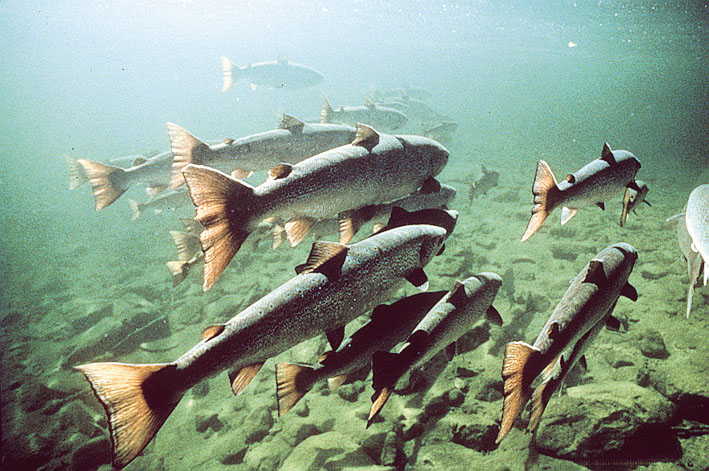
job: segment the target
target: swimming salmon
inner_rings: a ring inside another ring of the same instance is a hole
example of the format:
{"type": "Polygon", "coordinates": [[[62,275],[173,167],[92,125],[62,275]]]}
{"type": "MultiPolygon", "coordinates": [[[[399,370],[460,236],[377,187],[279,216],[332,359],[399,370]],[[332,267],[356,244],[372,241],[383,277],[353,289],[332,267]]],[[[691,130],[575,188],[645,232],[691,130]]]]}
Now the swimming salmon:
{"type": "Polygon", "coordinates": [[[321,109],[320,123],[341,123],[355,125],[358,123],[365,123],[375,128],[379,128],[389,130],[395,130],[400,128],[406,124],[408,120],[407,115],[398,110],[393,108],[378,105],[370,100],[366,101],[365,105],[357,106],[341,106],[334,109],[326,98],[321,109]]]}
{"type": "MultiPolygon", "coordinates": [[[[449,233],[444,228],[427,224],[414,224],[390,229],[351,246],[327,242],[315,242],[306,263],[296,268],[298,275],[263,297],[223,324],[210,326],[203,331],[201,341],[173,362],[148,364],[98,363],[85,364],[77,367],[86,377],[107,413],[112,447],[113,466],[120,468],[126,466],[144,449],[177,405],[186,391],[198,383],[227,369],[231,370],[229,377],[233,392],[238,395],[245,389],[268,359],[311,337],[327,331],[333,348],[337,348],[344,335],[345,324],[384,301],[405,279],[420,287],[427,284],[423,269],[441,249],[449,233]]],[[[458,213],[450,211],[448,227],[454,228],[458,213]]],[[[421,222],[416,213],[406,213],[407,222],[421,222]]]]}
{"type": "Polygon", "coordinates": [[[396,136],[378,133],[368,126],[359,124],[356,139],[350,144],[338,147],[306,159],[294,165],[280,164],[269,171],[269,180],[255,187],[210,168],[189,164],[183,171],[196,211],[196,218],[204,227],[200,240],[205,253],[204,290],[210,288],[249,235],[256,229],[261,221],[271,219],[286,221],[284,227],[289,243],[294,246],[301,242],[318,219],[340,218],[340,243],[350,242],[353,234],[353,220],[350,211],[374,204],[389,202],[412,193],[420,188],[440,188],[434,178],[447,163],[448,151],[436,141],[418,136],[396,136]]]}
{"type": "Polygon", "coordinates": [[[228,91],[236,81],[243,80],[248,82],[251,89],[253,90],[260,86],[276,89],[299,89],[314,86],[321,82],[324,78],[322,74],[313,68],[284,59],[255,63],[243,66],[237,66],[228,58],[222,56],[221,61],[223,76],[223,83],[222,92],[228,91]]]}
{"type": "Polygon", "coordinates": [[[566,224],[576,213],[579,208],[595,205],[605,210],[605,201],[612,197],[625,187],[629,187],[641,191],[634,180],[635,176],[641,165],[637,158],[630,152],[623,150],[613,151],[606,142],[603,147],[601,158],[591,162],[574,173],[567,175],[564,181],[558,183],[549,165],[543,160],[539,161],[532,190],[534,197],[534,207],[526,230],[521,240],[525,241],[538,231],[550,213],[558,206],[562,206],[561,225],[566,224]]]}
{"type": "Polygon", "coordinates": [[[519,341],[508,343],[505,349],[505,356],[502,369],[502,378],[504,382],[504,397],[501,424],[496,443],[500,442],[511,429],[515,420],[530,397],[532,383],[544,370],[545,378],[552,374],[559,366],[561,353],[567,349],[572,347],[598,323],[602,321],[617,330],[620,322],[608,314],[621,295],[635,301],[638,293],[628,280],[637,259],[637,251],[627,243],[619,243],[602,250],[588,263],[574,279],[542,329],[533,345],[519,341]]]}
{"type": "Polygon", "coordinates": [[[649,206],[652,206],[646,199],[649,189],[646,183],[640,180],[636,180],[636,185],[641,189],[638,191],[632,188],[626,187],[623,200],[623,206],[620,218],[619,224],[622,228],[624,226],[628,215],[631,211],[635,214],[635,210],[642,202],[649,206]]]}

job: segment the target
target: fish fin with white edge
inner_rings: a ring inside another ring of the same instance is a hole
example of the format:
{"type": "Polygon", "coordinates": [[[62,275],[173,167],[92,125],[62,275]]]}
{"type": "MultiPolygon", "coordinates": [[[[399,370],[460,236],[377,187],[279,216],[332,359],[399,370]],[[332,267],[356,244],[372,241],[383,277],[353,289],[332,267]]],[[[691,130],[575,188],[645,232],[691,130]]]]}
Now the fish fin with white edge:
{"type": "Polygon", "coordinates": [[[189,261],[201,252],[201,248],[198,236],[190,233],[178,231],[169,231],[169,233],[172,238],[177,250],[178,260],[185,261],[189,261]]]}
{"type": "Polygon", "coordinates": [[[207,160],[206,156],[210,151],[209,145],[195,137],[184,128],[174,123],[168,122],[166,126],[171,145],[171,151],[173,155],[173,160],[171,170],[171,175],[170,188],[175,189],[183,185],[185,181],[182,172],[187,165],[192,164],[206,164],[207,160]]]}
{"type": "Polygon", "coordinates": [[[89,363],[76,367],[90,383],[94,393],[101,403],[106,413],[110,432],[112,463],[115,468],[123,468],[136,458],[155,435],[182,398],[183,393],[174,364],[89,363]]]}
{"type": "Polygon", "coordinates": [[[177,261],[169,261],[165,263],[171,275],[173,286],[174,287],[181,283],[186,277],[189,271],[191,265],[186,261],[179,260],[177,261]]]}
{"type": "Polygon", "coordinates": [[[603,202],[600,202],[596,203],[596,207],[597,205],[601,210],[605,211],[605,203],[603,202]]]}
{"type": "Polygon", "coordinates": [[[278,406],[278,415],[283,416],[298,403],[303,396],[309,391],[312,386],[312,377],[314,369],[309,366],[286,363],[278,363],[275,368],[276,384],[276,391],[278,406]]]}
{"type": "Polygon", "coordinates": [[[368,418],[367,427],[369,427],[388,400],[393,389],[396,383],[403,373],[402,368],[402,355],[383,351],[376,351],[372,357],[372,369],[373,375],[372,384],[375,391],[372,397],[372,404],[368,418]]]}
{"type": "Polygon", "coordinates": [[[82,167],[77,160],[71,157],[67,156],[65,158],[68,170],[69,182],[69,189],[74,190],[88,181],[88,178],[82,167]]]}
{"type": "Polygon", "coordinates": [[[544,222],[555,206],[559,191],[556,178],[547,162],[539,160],[532,189],[534,205],[532,209],[532,214],[521,240],[525,241],[540,229],[544,222]]]}
{"type": "Polygon", "coordinates": [[[540,383],[535,389],[531,397],[532,409],[530,415],[530,419],[527,428],[528,432],[535,432],[539,425],[542,416],[547,406],[549,401],[553,394],[558,389],[559,383],[554,379],[549,381],[540,383]]]}
{"type": "Polygon", "coordinates": [[[562,207],[560,221],[561,225],[565,225],[567,223],[577,214],[578,210],[577,208],[562,207]]]}
{"type": "Polygon", "coordinates": [[[108,206],[124,193],[129,188],[122,184],[122,177],[125,173],[124,169],[85,159],[78,159],[77,162],[83,169],[84,173],[87,177],[92,189],[95,201],[95,206],[96,210],[100,210],[108,206]]]}
{"type": "Polygon", "coordinates": [[[539,350],[524,342],[511,342],[506,345],[502,371],[502,377],[504,384],[504,398],[500,429],[495,442],[500,443],[509,432],[518,416],[529,398],[531,384],[535,376],[534,371],[539,369],[538,359],[541,355],[539,350]]]}
{"type": "Polygon", "coordinates": [[[220,58],[223,75],[223,81],[222,92],[228,91],[233,85],[235,80],[233,71],[234,65],[232,61],[228,58],[222,55],[220,58]]]}
{"type": "Polygon", "coordinates": [[[591,260],[589,263],[587,272],[584,279],[584,283],[590,283],[594,284],[600,288],[608,284],[608,279],[605,273],[604,267],[602,262],[598,260],[591,260]]]}
{"type": "Polygon", "coordinates": [[[607,329],[616,332],[620,332],[622,327],[622,322],[621,324],[620,320],[613,316],[607,316],[605,320],[605,325],[607,329]]]}
{"type": "Polygon", "coordinates": [[[141,204],[136,201],[132,199],[128,199],[127,201],[129,206],[131,210],[131,221],[134,221],[140,218],[141,214],[142,214],[141,209],[141,204]]]}
{"type": "Polygon", "coordinates": [[[495,307],[491,305],[486,311],[486,316],[487,322],[491,323],[498,326],[503,326],[503,320],[499,312],[495,307]]]}
{"type": "Polygon", "coordinates": [[[638,185],[636,181],[632,180],[626,185],[626,187],[634,190],[639,193],[643,192],[642,191],[642,188],[638,185]]]}
{"type": "Polygon", "coordinates": [[[203,287],[205,291],[211,288],[249,235],[247,228],[250,216],[239,209],[243,207],[253,207],[252,200],[254,196],[253,187],[242,181],[233,179],[221,172],[204,166],[189,165],[182,171],[193,202],[196,208],[195,220],[202,225],[203,229],[200,235],[200,240],[204,254],[204,280],[203,287]]]}
{"type": "Polygon", "coordinates": [[[287,239],[291,247],[295,247],[301,243],[304,239],[316,221],[315,219],[300,216],[291,219],[285,223],[284,227],[287,239]]]}
{"type": "Polygon", "coordinates": [[[638,298],[638,293],[635,287],[630,284],[631,283],[626,283],[623,287],[620,292],[620,295],[625,297],[635,302],[638,298]]]}
{"type": "Polygon", "coordinates": [[[262,367],[264,363],[262,362],[258,362],[229,372],[229,379],[233,393],[236,395],[240,395],[251,382],[262,367]]]}
{"type": "Polygon", "coordinates": [[[371,152],[373,148],[377,146],[380,140],[380,136],[378,132],[373,128],[367,125],[361,123],[357,123],[356,130],[356,134],[354,139],[350,145],[363,147],[371,152]]]}
{"type": "Polygon", "coordinates": [[[348,249],[346,245],[333,242],[323,241],[317,241],[312,244],[311,250],[306,263],[297,267],[295,271],[299,274],[314,272],[316,271],[324,274],[329,278],[337,278],[340,272],[347,255],[348,249]]]}

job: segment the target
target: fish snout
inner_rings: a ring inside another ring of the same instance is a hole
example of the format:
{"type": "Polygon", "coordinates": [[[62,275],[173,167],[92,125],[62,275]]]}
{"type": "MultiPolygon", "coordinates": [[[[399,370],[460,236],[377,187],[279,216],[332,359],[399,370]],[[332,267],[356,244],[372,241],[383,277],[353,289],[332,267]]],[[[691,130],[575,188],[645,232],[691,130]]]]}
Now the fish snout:
{"type": "Polygon", "coordinates": [[[496,290],[500,288],[502,284],[502,280],[501,276],[496,273],[492,272],[483,272],[475,275],[480,281],[482,285],[486,285],[496,290]]]}
{"type": "Polygon", "coordinates": [[[632,257],[634,261],[637,260],[638,256],[637,250],[631,245],[627,243],[622,242],[612,245],[612,247],[618,250],[622,253],[627,257],[628,256],[632,257]]]}

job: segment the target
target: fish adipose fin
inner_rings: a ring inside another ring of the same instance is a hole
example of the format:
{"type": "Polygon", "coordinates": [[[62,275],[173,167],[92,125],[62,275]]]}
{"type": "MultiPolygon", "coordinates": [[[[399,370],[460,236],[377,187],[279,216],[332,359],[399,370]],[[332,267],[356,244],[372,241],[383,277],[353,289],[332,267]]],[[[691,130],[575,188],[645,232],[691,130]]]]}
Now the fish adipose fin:
{"type": "Polygon", "coordinates": [[[95,201],[95,209],[100,210],[108,206],[112,203],[128,189],[120,185],[119,180],[121,176],[126,172],[122,169],[90,160],[80,159],[76,161],[82,168],[92,188],[95,201]]]}
{"type": "Polygon", "coordinates": [[[233,86],[234,80],[234,75],[233,71],[234,65],[232,61],[226,57],[222,56],[220,58],[223,74],[223,81],[222,92],[226,92],[233,86]]]}
{"type": "Polygon", "coordinates": [[[526,230],[521,239],[523,241],[529,239],[542,225],[555,206],[558,192],[557,181],[549,165],[545,161],[539,160],[532,189],[534,206],[532,210],[532,215],[528,223],[526,230]]]}
{"type": "Polygon", "coordinates": [[[298,403],[301,398],[309,391],[312,386],[312,377],[314,369],[308,366],[285,363],[280,363],[276,365],[275,373],[276,377],[276,390],[278,405],[278,415],[282,416],[298,403]]]}
{"type": "Polygon", "coordinates": [[[509,432],[524,406],[529,398],[529,390],[534,377],[529,373],[540,355],[539,351],[533,347],[523,342],[511,342],[506,345],[502,371],[502,377],[504,384],[504,393],[503,408],[500,429],[495,443],[500,443],[509,432]]]}
{"type": "Polygon", "coordinates": [[[254,173],[251,171],[239,168],[235,168],[231,173],[231,176],[236,179],[240,179],[242,180],[246,179],[252,175],[254,173]]]}
{"type": "Polygon", "coordinates": [[[68,169],[69,183],[69,189],[73,190],[77,188],[88,181],[88,179],[82,167],[75,158],[65,157],[68,169]]]}
{"type": "Polygon", "coordinates": [[[204,280],[203,287],[205,291],[211,288],[250,233],[245,228],[248,222],[248,216],[241,213],[239,208],[253,198],[253,187],[239,180],[235,180],[216,170],[204,166],[188,165],[183,171],[193,203],[196,207],[195,220],[203,226],[200,238],[204,255],[204,280]]]}
{"type": "Polygon", "coordinates": [[[232,370],[228,375],[233,393],[236,395],[240,395],[251,382],[265,363],[261,362],[245,366],[237,370],[232,370]]]}
{"type": "Polygon", "coordinates": [[[304,273],[308,273],[316,271],[324,274],[330,278],[335,278],[339,276],[341,268],[347,255],[348,249],[346,245],[333,242],[322,241],[318,241],[313,243],[311,251],[305,264],[299,265],[296,269],[296,273],[300,274],[304,273]]]}
{"type": "Polygon", "coordinates": [[[129,464],[145,447],[151,440],[177,405],[183,393],[174,391],[179,390],[174,373],[174,365],[167,364],[90,363],[76,367],[89,381],[94,393],[101,403],[107,415],[110,434],[113,467],[122,468],[129,464]]]}
{"type": "Polygon", "coordinates": [[[201,164],[205,163],[204,154],[210,150],[208,145],[191,134],[185,129],[178,125],[168,122],[166,125],[168,134],[171,144],[171,151],[173,155],[173,160],[171,172],[171,177],[170,188],[175,189],[181,186],[185,182],[181,171],[189,164],[201,164]]]}
{"type": "Polygon", "coordinates": [[[354,139],[350,145],[356,146],[360,146],[366,148],[370,152],[379,143],[380,137],[379,133],[371,127],[367,125],[361,123],[357,123],[356,130],[356,134],[354,139]]]}

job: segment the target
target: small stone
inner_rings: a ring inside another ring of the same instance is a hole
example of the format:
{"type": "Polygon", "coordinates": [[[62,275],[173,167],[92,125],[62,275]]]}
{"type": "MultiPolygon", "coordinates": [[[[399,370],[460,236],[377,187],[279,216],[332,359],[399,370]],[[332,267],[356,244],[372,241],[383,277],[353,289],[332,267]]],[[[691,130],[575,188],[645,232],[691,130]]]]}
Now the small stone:
{"type": "Polygon", "coordinates": [[[670,355],[666,348],[663,338],[659,331],[652,329],[648,329],[640,333],[639,338],[639,347],[643,355],[650,358],[661,359],[667,359],[670,355]]]}
{"type": "Polygon", "coordinates": [[[195,417],[196,423],[196,432],[203,433],[210,429],[216,432],[222,429],[225,425],[218,419],[218,414],[215,413],[207,417],[201,416],[199,415],[195,417]]]}
{"type": "Polygon", "coordinates": [[[349,402],[356,402],[359,394],[353,385],[349,384],[340,386],[337,390],[337,394],[343,399],[349,402]]]}
{"type": "Polygon", "coordinates": [[[450,406],[457,407],[463,404],[465,400],[465,394],[458,389],[453,388],[447,392],[447,400],[450,406]]]}
{"type": "Polygon", "coordinates": [[[209,392],[209,384],[207,381],[203,381],[195,385],[192,389],[192,394],[197,398],[201,398],[206,396],[209,392]]]}
{"type": "Polygon", "coordinates": [[[457,367],[456,370],[456,376],[460,378],[471,378],[476,376],[480,373],[479,372],[463,367],[457,367]]]}
{"type": "Polygon", "coordinates": [[[268,433],[273,423],[273,419],[269,409],[263,408],[256,408],[245,418],[244,425],[242,432],[245,438],[244,439],[246,444],[255,443],[262,440],[268,433]]]}
{"type": "Polygon", "coordinates": [[[475,399],[486,402],[494,402],[503,398],[503,382],[496,380],[488,380],[483,383],[483,385],[478,391],[475,396],[475,399]]]}

